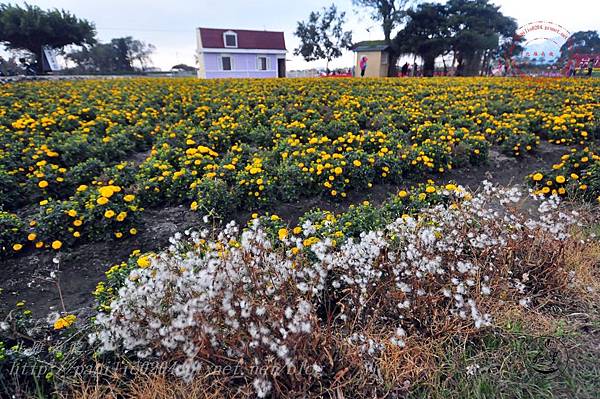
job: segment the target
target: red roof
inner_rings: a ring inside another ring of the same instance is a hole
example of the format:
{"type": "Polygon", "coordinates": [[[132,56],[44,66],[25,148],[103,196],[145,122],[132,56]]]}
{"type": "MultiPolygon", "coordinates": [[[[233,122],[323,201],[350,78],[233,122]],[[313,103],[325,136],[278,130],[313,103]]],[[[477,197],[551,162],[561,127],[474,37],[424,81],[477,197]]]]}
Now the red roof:
{"type": "Polygon", "coordinates": [[[284,36],[283,32],[245,30],[233,29],[223,29],[199,28],[202,42],[202,48],[225,48],[224,44],[223,33],[229,31],[235,32],[237,35],[238,44],[237,48],[244,49],[257,49],[280,50],[286,50],[284,36]]]}

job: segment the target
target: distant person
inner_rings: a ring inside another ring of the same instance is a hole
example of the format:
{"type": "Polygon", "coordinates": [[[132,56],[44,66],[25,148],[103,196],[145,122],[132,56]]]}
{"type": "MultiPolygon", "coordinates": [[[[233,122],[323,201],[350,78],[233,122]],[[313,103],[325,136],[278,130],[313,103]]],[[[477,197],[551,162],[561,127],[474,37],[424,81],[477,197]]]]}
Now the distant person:
{"type": "Polygon", "coordinates": [[[567,65],[567,69],[566,74],[567,77],[573,77],[575,73],[575,70],[574,65],[572,60],[570,60],[567,65]]]}
{"type": "Polygon", "coordinates": [[[402,67],[401,70],[401,76],[404,77],[408,74],[409,69],[409,65],[407,61],[402,67]]]}
{"type": "Polygon", "coordinates": [[[593,72],[594,65],[596,61],[595,59],[588,61],[588,71],[587,76],[592,76],[593,72]]]}
{"type": "Polygon", "coordinates": [[[366,71],[368,58],[365,56],[363,56],[360,61],[359,66],[361,70],[361,77],[364,77],[366,71]]]}
{"type": "Polygon", "coordinates": [[[585,65],[583,61],[581,61],[580,64],[580,68],[579,75],[582,76],[584,75],[585,69],[585,65]]]}

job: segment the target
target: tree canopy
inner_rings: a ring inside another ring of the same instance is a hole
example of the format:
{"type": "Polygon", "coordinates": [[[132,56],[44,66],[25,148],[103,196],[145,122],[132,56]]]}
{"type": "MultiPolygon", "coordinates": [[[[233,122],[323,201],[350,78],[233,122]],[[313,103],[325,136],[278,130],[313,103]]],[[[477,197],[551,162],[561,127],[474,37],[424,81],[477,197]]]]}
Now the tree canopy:
{"type": "Polygon", "coordinates": [[[457,58],[459,74],[466,75],[473,75],[478,72],[482,64],[485,64],[490,52],[498,48],[502,41],[509,40],[514,37],[518,25],[513,18],[505,16],[499,11],[500,7],[492,4],[487,0],[450,0],[445,4],[448,10],[450,30],[452,35],[451,44],[457,58]]]}
{"type": "Polygon", "coordinates": [[[321,59],[327,60],[327,69],[330,61],[341,56],[344,49],[349,49],[352,43],[352,36],[350,31],[344,31],[343,26],[345,19],[345,12],[338,13],[336,6],[332,4],[329,8],[323,8],[322,12],[311,12],[308,21],[299,21],[297,27],[295,34],[300,40],[300,46],[294,50],[294,55],[301,55],[307,61],[311,61],[321,59]]]}
{"type": "Polygon", "coordinates": [[[355,6],[364,8],[368,10],[370,14],[370,18],[374,21],[380,22],[384,35],[384,40],[386,44],[390,45],[390,57],[388,65],[388,76],[395,76],[395,65],[397,61],[400,50],[394,46],[396,42],[392,40],[392,33],[404,20],[407,15],[410,6],[419,2],[419,0],[352,0],[355,6]]]}
{"type": "Polygon", "coordinates": [[[449,40],[448,12],[447,8],[440,4],[426,3],[420,5],[414,10],[410,10],[406,13],[409,19],[405,27],[398,34],[395,39],[395,46],[400,53],[410,53],[415,54],[423,59],[424,64],[423,71],[424,76],[433,76],[435,59],[449,49],[451,44],[449,40]]]}
{"type": "Polygon", "coordinates": [[[76,63],[78,72],[87,73],[131,73],[135,71],[135,62],[137,61],[141,70],[145,69],[150,60],[150,54],[154,51],[154,46],[129,37],[117,38],[113,39],[108,43],[97,43],[89,48],[85,47],[80,50],[74,51],[68,54],[66,57],[76,63]]]}
{"type": "Polygon", "coordinates": [[[424,62],[424,76],[433,76],[435,58],[452,50],[457,62],[457,75],[474,75],[487,68],[492,58],[501,57],[503,50],[519,43],[514,39],[517,26],[515,20],[502,14],[497,6],[490,4],[488,0],[449,0],[446,4],[426,3],[419,5],[416,9],[407,11],[407,25],[399,32],[394,41],[396,49],[402,53],[410,53],[420,56],[424,62]]]}
{"type": "Polygon", "coordinates": [[[35,55],[37,72],[42,72],[42,48],[62,49],[66,45],[78,45],[93,44],[95,40],[95,25],[64,10],[53,9],[49,10],[43,10],[37,6],[27,4],[23,7],[9,4],[0,4],[0,40],[8,49],[19,50],[25,50],[35,55]]]}

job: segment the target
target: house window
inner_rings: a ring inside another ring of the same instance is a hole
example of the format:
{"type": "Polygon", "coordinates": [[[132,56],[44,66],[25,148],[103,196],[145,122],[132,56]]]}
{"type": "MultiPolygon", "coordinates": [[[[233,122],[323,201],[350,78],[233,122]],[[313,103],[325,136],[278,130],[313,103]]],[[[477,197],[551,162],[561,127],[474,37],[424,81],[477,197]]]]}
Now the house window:
{"type": "Polygon", "coordinates": [[[269,70],[268,69],[268,58],[265,56],[258,56],[257,59],[257,69],[263,71],[269,70]]]}
{"type": "Polygon", "coordinates": [[[235,32],[229,31],[228,32],[224,32],[223,36],[224,38],[224,46],[228,48],[237,48],[238,46],[237,39],[237,35],[235,32]]]}
{"type": "Polygon", "coordinates": [[[221,61],[221,69],[224,71],[229,71],[233,70],[233,64],[232,57],[228,55],[223,55],[220,57],[221,61]]]}

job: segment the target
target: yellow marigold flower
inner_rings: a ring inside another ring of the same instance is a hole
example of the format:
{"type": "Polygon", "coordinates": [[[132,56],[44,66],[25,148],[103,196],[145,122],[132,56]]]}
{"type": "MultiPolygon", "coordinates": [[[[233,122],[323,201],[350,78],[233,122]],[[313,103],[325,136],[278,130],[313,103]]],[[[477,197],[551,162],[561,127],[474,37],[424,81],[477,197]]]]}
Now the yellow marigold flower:
{"type": "Polygon", "coordinates": [[[124,220],[127,216],[127,212],[123,212],[125,211],[121,212],[117,215],[116,219],[120,222],[124,220]]]}
{"type": "Polygon", "coordinates": [[[67,212],[68,216],[73,217],[77,216],[77,211],[73,209],[72,209],[67,212]]]}
{"type": "Polygon", "coordinates": [[[303,244],[305,247],[309,247],[318,242],[320,240],[316,237],[309,237],[303,241],[303,244]]]}
{"type": "Polygon", "coordinates": [[[37,234],[35,233],[31,233],[27,235],[29,236],[27,237],[29,241],[33,241],[37,238],[37,234]]]}
{"type": "Polygon", "coordinates": [[[588,186],[585,184],[581,184],[579,187],[580,190],[586,190],[588,186]]]}
{"type": "Polygon", "coordinates": [[[130,234],[132,235],[136,235],[137,233],[137,229],[133,228],[132,227],[129,231],[130,234]]]}
{"type": "Polygon", "coordinates": [[[288,235],[288,230],[284,228],[282,228],[278,230],[278,236],[280,240],[281,240],[285,239],[288,235]]]}
{"type": "Polygon", "coordinates": [[[198,209],[198,205],[197,201],[193,201],[190,206],[190,208],[193,212],[194,211],[198,209]]]}
{"type": "Polygon", "coordinates": [[[532,176],[532,179],[535,181],[541,181],[543,178],[543,174],[539,172],[538,172],[536,173],[532,176]]]}
{"type": "Polygon", "coordinates": [[[131,202],[135,199],[135,195],[131,194],[127,194],[129,195],[125,195],[123,198],[125,202],[131,202]]]}
{"type": "Polygon", "coordinates": [[[102,197],[110,198],[114,193],[113,187],[111,186],[104,186],[99,189],[99,193],[100,193],[102,197]]]}
{"type": "Polygon", "coordinates": [[[38,249],[43,247],[44,243],[40,241],[41,242],[36,242],[35,245],[36,249],[37,247],[38,249]]]}
{"type": "Polygon", "coordinates": [[[81,226],[82,224],[82,220],[76,219],[78,220],[73,221],[73,225],[77,227],[81,226]]]}
{"type": "Polygon", "coordinates": [[[106,210],[104,214],[104,217],[109,218],[109,219],[115,216],[115,212],[114,211],[109,209],[110,210],[106,210]]]}
{"type": "Polygon", "coordinates": [[[293,233],[297,235],[301,233],[302,232],[302,228],[299,226],[298,226],[293,229],[293,233]]]}
{"type": "Polygon", "coordinates": [[[137,259],[137,265],[142,268],[147,268],[149,265],[150,267],[150,261],[148,257],[146,256],[142,256],[137,259]]]}
{"type": "Polygon", "coordinates": [[[13,245],[13,250],[16,251],[20,251],[23,247],[23,245],[19,243],[13,245]]]}
{"type": "Polygon", "coordinates": [[[446,187],[446,190],[452,191],[456,189],[456,185],[452,184],[446,184],[445,189],[446,187]]]}
{"type": "Polygon", "coordinates": [[[46,188],[48,186],[48,182],[45,180],[41,180],[38,184],[39,187],[42,188],[46,188]]]}
{"type": "Polygon", "coordinates": [[[272,215],[270,219],[273,221],[275,221],[280,220],[279,216],[275,215],[272,215]]]}
{"type": "Polygon", "coordinates": [[[76,231],[73,233],[73,235],[75,238],[79,238],[81,236],[80,232],[76,231]]]}
{"type": "Polygon", "coordinates": [[[564,176],[560,175],[555,178],[556,182],[560,183],[561,184],[565,182],[566,180],[564,176]]]}
{"type": "Polygon", "coordinates": [[[67,315],[67,316],[57,319],[54,324],[54,329],[57,330],[70,327],[76,320],[76,316],[74,315],[67,315]]]}
{"type": "Polygon", "coordinates": [[[58,240],[54,240],[51,245],[54,250],[59,250],[62,246],[62,242],[58,240]]]}
{"type": "Polygon", "coordinates": [[[436,191],[435,187],[431,186],[427,186],[425,191],[428,193],[434,193],[436,191]]]}
{"type": "Polygon", "coordinates": [[[115,232],[115,237],[118,238],[122,238],[123,234],[124,233],[119,232],[115,232]]]}
{"type": "Polygon", "coordinates": [[[407,191],[403,190],[400,190],[398,194],[398,195],[400,198],[404,198],[408,196],[408,195],[407,191]]]}
{"type": "Polygon", "coordinates": [[[341,167],[337,167],[334,169],[334,173],[337,175],[340,175],[343,171],[341,167]]]}
{"type": "Polygon", "coordinates": [[[575,173],[571,173],[570,177],[575,180],[579,179],[579,176],[575,173]]]}
{"type": "Polygon", "coordinates": [[[107,197],[102,196],[97,199],[97,203],[100,205],[104,205],[108,203],[109,201],[107,197]]]}
{"type": "Polygon", "coordinates": [[[362,165],[361,161],[359,160],[354,160],[353,163],[354,166],[359,167],[362,165]]]}

